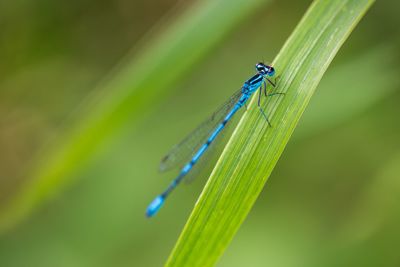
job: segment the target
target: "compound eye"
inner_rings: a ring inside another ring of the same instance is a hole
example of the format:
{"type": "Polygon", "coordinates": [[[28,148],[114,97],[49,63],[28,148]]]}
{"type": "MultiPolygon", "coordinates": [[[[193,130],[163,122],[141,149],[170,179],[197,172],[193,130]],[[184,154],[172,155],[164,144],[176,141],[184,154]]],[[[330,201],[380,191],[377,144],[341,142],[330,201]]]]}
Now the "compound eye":
{"type": "Polygon", "coordinates": [[[275,72],[274,68],[273,67],[269,67],[268,71],[268,75],[271,76],[273,76],[275,72]]]}

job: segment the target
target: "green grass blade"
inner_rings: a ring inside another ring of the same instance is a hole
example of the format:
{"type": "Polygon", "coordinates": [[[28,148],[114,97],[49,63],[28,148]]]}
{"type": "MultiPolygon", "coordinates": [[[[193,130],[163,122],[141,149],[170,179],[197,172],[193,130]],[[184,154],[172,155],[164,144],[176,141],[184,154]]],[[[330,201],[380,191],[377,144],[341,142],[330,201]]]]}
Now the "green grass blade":
{"type": "Polygon", "coordinates": [[[232,239],[252,207],[285,147],[319,82],[327,68],[341,46],[372,3],[372,0],[334,0],[330,1],[315,1],[311,6],[293,33],[284,46],[274,62],[277,72],[281,77],[276,91],[287,93],[284,97],[269,98],[266,107],[274,128],[268,127],[258,110],[254,98],[249,106],[249,110],[243,117],[213,171],[188,221],[167,262],[166,266],[213,266],[224,251],[232,239]]]}
{"type": "Polygon", "coordinates": [[[80,110],[78,115],[82,117],[77,126],[58,140],[57,145],[53,151],[47,151],[40,160],[32,172],[32,176],[22,189],[0,213],[0,232],[10,228],[33,212],[40,205],[54,195],[61,191],[72,182],[76,174],[98,150],[100,145],[109,140],[119,132],[123,125],[134,125],[141,119],[144,112],[152,107],[173,84],[181,78],[213,47],[222,40],[232,28],[267,2],[260,0],[237,1],[233,6],[229,0],[214,1],[210,0],[199,1],[192,6],[160,35],[144,48],[133,61],[127,60],[124,67],[114,72],[107,83],[101,88],[101,92],[107,92],[100,103],[91,110],[80,110]]]}

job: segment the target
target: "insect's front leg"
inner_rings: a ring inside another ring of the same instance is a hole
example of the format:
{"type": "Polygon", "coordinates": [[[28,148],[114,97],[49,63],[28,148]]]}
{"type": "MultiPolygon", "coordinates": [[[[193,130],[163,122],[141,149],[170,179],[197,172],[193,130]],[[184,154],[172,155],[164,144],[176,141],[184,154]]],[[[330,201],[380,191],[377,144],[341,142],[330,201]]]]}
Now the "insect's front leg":
{"type": "MultiPolygon", "coordinates": [[[[274,81],[273,83],[270,79],[266,78],[267,81],[275,88],[277,86],[277,82],[280,78],[280,76],[277,76],[274,80],[274,81]]],[[[285,93],[276,92],[276,93],[267,94],[266,90],[265,89],[265,94],[266,96],[281,95],[285,95],[285,93]]]]}

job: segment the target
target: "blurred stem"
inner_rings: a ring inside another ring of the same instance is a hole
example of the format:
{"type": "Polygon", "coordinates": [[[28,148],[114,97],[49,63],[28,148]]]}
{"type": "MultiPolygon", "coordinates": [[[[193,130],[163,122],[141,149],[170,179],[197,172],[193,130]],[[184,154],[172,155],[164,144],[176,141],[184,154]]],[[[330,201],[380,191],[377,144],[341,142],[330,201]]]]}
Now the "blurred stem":
{"type": "Polygon", "coordinates": [[[236,233],[252,207],[285,147],[299,120],[325,71],[341,46],[362,17],[373,2],[372,0],[332,0],[330,1],[315,1],[311,6],[274,61],[274,65],[280,78],[276,91],[287,93],[284,97],[268,98],[265,107],[273,124],[272,128],[268,127],[258,110],[254,98],[234,133],[213,171],[206,185],[167,262],[166,266],[214,266],[236,233]]]}

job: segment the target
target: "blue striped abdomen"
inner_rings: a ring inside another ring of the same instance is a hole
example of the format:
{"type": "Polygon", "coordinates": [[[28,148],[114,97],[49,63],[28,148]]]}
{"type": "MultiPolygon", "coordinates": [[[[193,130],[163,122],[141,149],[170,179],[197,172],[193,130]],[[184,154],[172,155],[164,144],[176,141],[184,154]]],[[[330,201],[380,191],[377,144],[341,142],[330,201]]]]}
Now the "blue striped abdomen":
{"type": "Polygon", "coordinates": [[[238,102],[234,107],[226,116],[222,122],[218,125],[204,144],[198,149],[196,153],[193,157],[192,160],[183,167],[181,173],[186,175],[197,162],[206,151],[211,144],[216,138],[223,129],[227,123],[242,105],[241,106],[238,102]]]}

